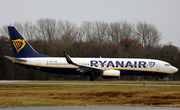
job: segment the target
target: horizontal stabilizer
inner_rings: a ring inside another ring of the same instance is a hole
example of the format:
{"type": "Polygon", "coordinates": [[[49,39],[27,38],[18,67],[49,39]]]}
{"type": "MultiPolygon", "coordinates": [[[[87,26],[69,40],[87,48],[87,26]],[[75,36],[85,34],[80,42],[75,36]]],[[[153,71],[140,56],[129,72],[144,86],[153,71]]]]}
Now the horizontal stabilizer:
{"type": "Polygon", "coordinates": [[[13,61],[21,61],[26,62],[26,60],[13,57],[9,56],[3,56],[13,61]]]}

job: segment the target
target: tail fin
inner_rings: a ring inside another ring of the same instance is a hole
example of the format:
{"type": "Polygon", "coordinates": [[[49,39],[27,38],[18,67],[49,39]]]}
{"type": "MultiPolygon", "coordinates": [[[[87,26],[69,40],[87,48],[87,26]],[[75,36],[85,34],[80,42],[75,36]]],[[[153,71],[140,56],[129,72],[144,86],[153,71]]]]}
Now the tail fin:
{"type": "Polygon", "coordinates": [[[22,58],[37,57],[50,57],[39,53],[34,50],[31,46],[21,35],[16,29],[14,26],[8,26],[9,33],[13,49],[14,53],[16,58],[22,58]]]}

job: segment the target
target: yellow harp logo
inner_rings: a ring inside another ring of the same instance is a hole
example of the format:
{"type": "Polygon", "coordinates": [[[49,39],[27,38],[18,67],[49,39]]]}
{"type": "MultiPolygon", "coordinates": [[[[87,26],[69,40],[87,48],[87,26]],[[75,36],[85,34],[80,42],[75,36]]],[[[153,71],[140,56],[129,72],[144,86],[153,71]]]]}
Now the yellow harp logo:
{"type": "Polygon", "coordinates": [[[17,53],[22,49],[23,49],[26,43],[24,39],[23,40],[19,39],[15,39],[17,40],[10,40],[12,41],[15,48],[17,52],[17,53]]]}

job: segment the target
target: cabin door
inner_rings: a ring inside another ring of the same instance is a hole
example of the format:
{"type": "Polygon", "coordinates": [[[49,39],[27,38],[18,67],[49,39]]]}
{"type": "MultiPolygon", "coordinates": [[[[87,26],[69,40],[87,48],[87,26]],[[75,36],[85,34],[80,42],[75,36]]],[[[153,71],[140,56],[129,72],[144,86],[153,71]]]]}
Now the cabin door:
{"type": "Polygon", "coordinates": [[[158,62],[156,65],[156,70],[160,70],[160,64],[158,62]]]}
{"type": "Polygon", "coordinates": [[[37,62],[37,69],[41,69],[40,68],[41,63],[39,59],[37,62]]]}

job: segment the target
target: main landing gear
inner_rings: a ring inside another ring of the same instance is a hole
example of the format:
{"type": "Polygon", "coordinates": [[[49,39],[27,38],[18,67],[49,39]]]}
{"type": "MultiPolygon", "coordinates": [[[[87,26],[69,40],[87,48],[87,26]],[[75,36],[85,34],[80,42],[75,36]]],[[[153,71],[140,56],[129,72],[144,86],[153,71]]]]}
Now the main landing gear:
{"type": "Polygon", "coordinates": [[[94,81],[94,77],[92,76],[90,76],[89,80],[92,81],[94,81]]]}

